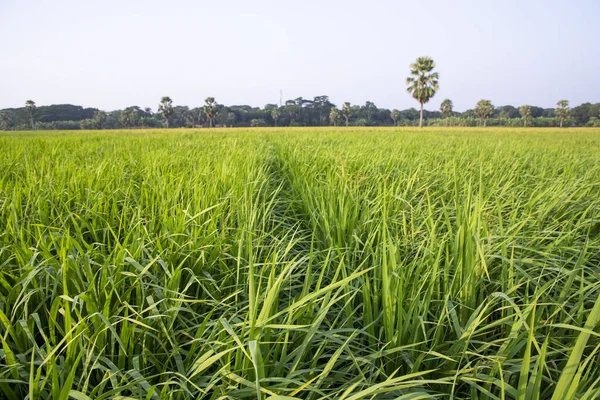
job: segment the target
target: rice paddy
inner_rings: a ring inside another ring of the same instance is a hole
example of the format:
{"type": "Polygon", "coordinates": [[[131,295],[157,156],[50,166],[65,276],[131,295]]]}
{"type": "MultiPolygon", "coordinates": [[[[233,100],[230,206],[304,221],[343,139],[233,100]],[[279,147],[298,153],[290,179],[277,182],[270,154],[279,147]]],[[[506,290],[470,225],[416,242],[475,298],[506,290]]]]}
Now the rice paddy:
{"type": "Polygon", "coordinates": [[[600,394],[600,129],[510,129],[284,128],[276,129],[163,130],[98,132],[0,133],[0,389],[2,399],[430,399],[596,399],[600,394]]]}

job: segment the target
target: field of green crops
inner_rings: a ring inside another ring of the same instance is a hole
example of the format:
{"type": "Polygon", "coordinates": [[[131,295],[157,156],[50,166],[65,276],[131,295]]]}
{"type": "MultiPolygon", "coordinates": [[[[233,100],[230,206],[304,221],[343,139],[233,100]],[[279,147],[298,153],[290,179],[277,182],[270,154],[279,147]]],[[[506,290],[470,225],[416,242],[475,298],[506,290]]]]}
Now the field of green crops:
{"type": "Polygon", "coordinates": [[[0,137],[0,398],[5,399],[389,399],[597,399],[600,392],[600,129],[475,129],[307,128],[303,129],[170,130],[105,132],[3,133],[0,137]]]}

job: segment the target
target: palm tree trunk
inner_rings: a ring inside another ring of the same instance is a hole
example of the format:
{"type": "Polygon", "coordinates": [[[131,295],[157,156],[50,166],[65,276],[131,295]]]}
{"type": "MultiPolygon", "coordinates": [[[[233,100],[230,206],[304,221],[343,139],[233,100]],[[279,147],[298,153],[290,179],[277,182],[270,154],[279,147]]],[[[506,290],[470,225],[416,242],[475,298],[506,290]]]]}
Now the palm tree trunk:
{"type": "Polygon", "coordinates": [[[170,128],[169,127],[169,122],[168,118],[165,119],[166,125],[166,129],[170,128]]]}
{"type": "Polygon", "coordinates": [[[421,101],[420,106],[420,123],[419,127],[422,128],[423,126],[423,104],[421,101]]]}
{"type": "Polygon", "coordinates": [[[348,117],[345,117],[346,121],[346,128],[348,125],[348,117]]]}
{"type": "Polygon", "coordinates": [[[561,117],[560,122],[560,126],[562,129],[563,125],[563,120],[561,117]]]}

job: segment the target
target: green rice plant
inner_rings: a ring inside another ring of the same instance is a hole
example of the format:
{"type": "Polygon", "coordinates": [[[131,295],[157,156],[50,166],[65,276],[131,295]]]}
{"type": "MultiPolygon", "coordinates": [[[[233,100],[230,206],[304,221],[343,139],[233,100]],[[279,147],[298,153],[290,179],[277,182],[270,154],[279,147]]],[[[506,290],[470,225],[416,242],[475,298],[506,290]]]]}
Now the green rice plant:
{"type": "Polygon", "coordinates": [[[0,135],[0,221],[0,399],[31,399],[364,399],[591,399],[600,396],[600,130],[504,129],[283,128],[279,129],[168,130],[93,132],[17,132],[0,135]]]}

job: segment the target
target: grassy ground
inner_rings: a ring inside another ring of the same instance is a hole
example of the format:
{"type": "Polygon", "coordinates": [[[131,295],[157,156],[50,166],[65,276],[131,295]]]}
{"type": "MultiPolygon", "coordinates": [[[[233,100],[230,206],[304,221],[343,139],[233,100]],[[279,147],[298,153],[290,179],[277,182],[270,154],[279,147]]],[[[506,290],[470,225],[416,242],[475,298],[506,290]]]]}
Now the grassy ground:
{"type": "Polygon", "coordinates": [[[0,134],[0,395],[6,399],[110,399],[115,398],[160,399],[426,399],[595,399],[600,393],[600,129],[476,129],[306,128],[302,129],[243,129],[49,133],[25,132],[0,134]]]}

